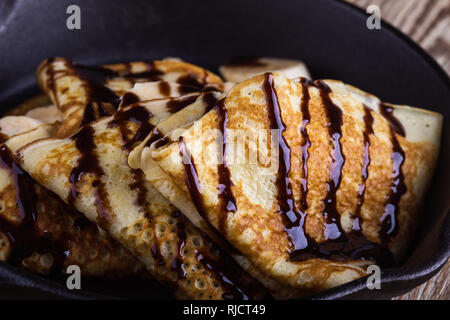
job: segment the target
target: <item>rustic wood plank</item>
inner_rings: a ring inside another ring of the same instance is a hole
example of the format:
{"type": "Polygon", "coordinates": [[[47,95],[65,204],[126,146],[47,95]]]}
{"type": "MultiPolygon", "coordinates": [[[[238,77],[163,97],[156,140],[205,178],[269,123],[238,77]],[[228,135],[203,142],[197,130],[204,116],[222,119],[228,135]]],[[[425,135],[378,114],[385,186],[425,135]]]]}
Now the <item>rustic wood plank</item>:
{"type": "Polygon", "coordinates": [[[443,269],[435,276],[431,279],[425,283],[404,295],[393,299],[397,300],[450,300],[450,288],[449,284],[450,272],[450,262],[447,262],[443,269]]]}
{"type": "Polygon", "coordinates": [[[435,58],[438,63],[450,74],[450,0],[345,0],[365,9],[370,5],[378,5],[381,10],[381,16],[383,19],[396,27],[411,38],[435,58]]]}
{"type": "MultiPolygon", "coordinates": [[[[396,27],[411,38],[435,58],[448,74],[450,74],[450,0],[345,0],[365,9],[370,5],[378,5],[381,10],[381,17],[383,19],[396,27]]],[[[427,282],[404,295],[394,299],[398,300],[426,300],[431,299],[450,300],[450,260],[439,273],[427,282]]]]}

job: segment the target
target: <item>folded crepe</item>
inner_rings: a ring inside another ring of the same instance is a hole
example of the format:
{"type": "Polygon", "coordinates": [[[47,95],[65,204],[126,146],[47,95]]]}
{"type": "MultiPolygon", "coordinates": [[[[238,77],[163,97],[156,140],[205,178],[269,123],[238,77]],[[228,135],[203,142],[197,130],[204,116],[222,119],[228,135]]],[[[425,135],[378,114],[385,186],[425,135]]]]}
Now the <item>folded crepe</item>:
{"type": "Polygon", "coordinates": [[[96,225],[88,220],[80,213],[67,205],[55,195],[37,183],[15,163],[14,155],[11,150],[15,150],[32,141],[53,136],[57,129],[57,125],[40,124],[35,128],[33,120],[26,117],[19,116],[0,118],[2,141],[0,147],[0,260],[22,267],[34,272],[47,275],[65,274],[68,265],[78,265],[84,277],[121,278],[137,277],[142,278],[150,278],[143,265],[118,243],[105,233],[100,231],[96,225]],[[30,130],[23,132],[17,132],[18,128],[24,129],[26,124],[30,130]],[[11,137],[7,136],[13,132],[17,133],[11,137]]]}
{"type": "Polygon", "coordinates": [[[425,192],[433,173],[439,149],[442,118],[439,114],[415,108],[383,104],[375,97],[337,81],[311,81],[304,79],[291,80],[275,73],[266,73],[238,84],[198,121],[183,130],[177,130],[159,140],[139,146],[137,154],[129,158],[131,165],[142,168],[151,183],[194,224],[204,219],[214,227],[258,268],[281,283],[310,292],[330,288],[366,275],[367,266],[375,263],[385,268],[402,260],[418,223],[418,215],[425,192]]]}
{"type": "MultiPolygon", "coordinates": [[[[215,245],[160,194],[145,178],[141,170],[132,169],[127,162],[129,152],[149,134],[160,120],[194,102],[209,103],[219,92],[206,91],[202,93],[191,93],[181,96],[143,101],[122,107],[113,115],[86,125],[69,138],[50,138],[33,142],[19,149],[18,156],[22,168],[41,184],[96,223],[122,244],[135,256],[142,261],[153,276],[158,280],[169,285],[173,290],[176,297],[195,299],[236,299],[259,298],[266,296],[266,290],[246,273],[228,255],[215,245]]],[[[215,81],[215,76],[207,76],[215,81]]]]}
{"type": "Polygon", "coordinates": [[[62,124],[57,133],[58,137],[67,137],[74,133],[78,128],[99,118],[113,114],[120,104],[136,102],[136,96],[134,91],[123,97],[123,102],[120,97],[137,83],[144,82],[159,82],[154,84],[160,97],[170,97],[175,90],[183,93],[201,90],[205,84],[221,83],[220,78],[204,69],[176,59],[171,59],[113,64],[98,66],[85,66],[60,57],[47,59],[39,65],[36,75],[38,84],[62,113],[62,124]],[[175,87],[168,82],[176,83],[175,87]]]}
{"type": "MultiPolygon", "coordinates": [[[[171,187],[167,183],[167,176],[153,160],[146,153],[150,151],[149,146],[157,140],[159,145],[163,145],[169,141],[169,135],[177,135],[177,132],[183,131],[210,110],[221,96],[216,92],[206,92],[202,97],[166,119],[158,123],[149,135],[145,139],[142,143],[135,147],[130,153],[128,160],[130,167],[134,169],[145,168],[146,179],[150,181],[155,188],[166,190],[171,187]]],[[[213,228],[209,222],[199,216],[190,220],[193,224],[209,237],[226,252],[245,270],[262,284],[275,299],[286,299],[298,297],[305,293],[300,290],[279,282],[264,273],[233,247],[230,244],[225,238],[213,228]]],[[[182,197],[171,202],[177,207],[182,207],[185,203],[176,201],[180,200],[183,201],[182,197]]]]}
{"type": "MultiPolygon", "coordinates": [[[[20,173],[27,185],[23,201],[20,199],[21,187],[13,182],[17,179],[17,173],[13,173],[11,166],[15,166],[10,150],[6,146],[3,155],[10,163],[0,170],[3,178],[1,201],[2,206],[1,237],[2,249],[0,259],[42,274],[64,273],[67,266],[73,264],[80,266],[83,276],[118,277],[123,278],[133,276],[150,277],[144,266],[117,242],[78,212],[66,204],[52,193],[35,182],[24,172],[20,173]],[[28,207],[19,209],[15,202],[29,202],[28,207]]],[[[210,79],[207,71],[185,63],[172,61],[155,62],[161,69],[150,71],[151,61],[146,64],[138,63],[119,64],[102,67],[88,67],[79,65],[62,58],[48,59],[40,67],[38,75],[46,84],[43,88],[54,101],[57,93],[59,98],[70,106],[70,116],[63,119],[61,110],[54,105],[47,106],[48,101],[41,98],[31,99],[18,107],[19,114],[26,112],[26,116],[7,116],[0,119],[0,125],[3,141],[14,144],[16,150],[20,147],[34,140],[54,136],[64,128],[76,130],[81,123],[72,126],[72,113],[91,107],[103,107],[104,101],[96,101],[92,106],[79,103],[107,97],[108,85],[112,86],[111,95],[121,93],[122,88],[127,88],[134,82],[152,78],[172,79],[181,83],[161,81],[138,83],[128,92],[124,99],[117,98],[123,107],[132,100],[137,101],[167,97],[173,97],[168,104],[163,101],[154,104],[154,108],[160,106],[161,111],[167,106],[172,113],[198,97],[203,81],[208,81],[209,90],[222,88],[222,84],[213,82],[219,78],[211,74],[210,79]],[[44,126],[29,133],[17,135],[43,125],[43,123],[55,123],[51,126],[44,126]],[[112,80],[113,72],[107,68],[117,71],[117,77],[112,80]],[[189,94],[180,99],[175,97],[191,92],[196,94],[189,94]],[[201,74],[203,78],[196,82],[196,76],[201,74]],[[7,141],[9,136],[13,136],[13,142],[7,141]],[[63,120],[62,126],[54,122],[63,120]]],[[[90,122],[103,115],[95,112],[83,118],[83,122],[90,122]]]]}

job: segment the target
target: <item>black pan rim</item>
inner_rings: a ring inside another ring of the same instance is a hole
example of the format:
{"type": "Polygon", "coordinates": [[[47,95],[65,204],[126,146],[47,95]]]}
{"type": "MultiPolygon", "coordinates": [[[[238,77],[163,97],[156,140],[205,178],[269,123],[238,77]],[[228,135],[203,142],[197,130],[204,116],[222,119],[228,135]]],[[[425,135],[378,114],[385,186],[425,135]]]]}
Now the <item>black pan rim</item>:
{"type": "MultiPolygon", "coordinates": [[[[450,211],[448,211],[445,219],[440,230],[439,241],[439,245],[432,257],[424,263],[407,267],[402,266],[383,270],[381,284],[400,283],[417,279],[421,283],[426,281],[439,271],[445,264],[450,256],[450,211]]],[[[4,273],[5,279],[0,280],[0,285],[9,285],[17,287],[26,287],[51,292],[63,298],[70,299],[111,299],[116,297],[103,295],[87,290],[69,291],[60,283],[31,273],[25,270],[4,263],[0,263],[0,268],[4,273]],[[16,281],[19,277],[20,281],[16,281]]],[[[450,77],[434,59],[422,48],[407,36],[387,22],[382,19],[382,29],[394,35],[394,37],[403,42],[423,59],[427,64],[439,77],[439,78],[450,91],[450,77]]],[[[338,299],[344,299],[366,289],[366,282],[367,276],[331,289],[306,297],[304,298],[317,300],[338,299]]],[[[358,7],[342,0],[327,0],[328,2],[332,1],[343,8],[353,11],[365,16],[367,15],[365,11],[358,7]]]]}

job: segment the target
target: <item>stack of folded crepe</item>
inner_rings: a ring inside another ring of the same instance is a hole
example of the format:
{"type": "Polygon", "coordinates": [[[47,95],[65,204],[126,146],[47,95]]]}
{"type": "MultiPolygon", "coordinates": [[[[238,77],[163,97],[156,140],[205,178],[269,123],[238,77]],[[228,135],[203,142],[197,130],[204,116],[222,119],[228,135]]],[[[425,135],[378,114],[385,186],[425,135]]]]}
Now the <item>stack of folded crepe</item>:
{"type": "Polygon", "coordinates": [[[366,275],[368,265],[376,264],[385,267],[400,263],[404,257],[418,221],[418,214],[438,156],[442,116],[416,108],[384,104],[377,98],[341,82],[328,80],[309,81],[303,64],[291,60],[255,59],[220,67],[225,79],[241,83],[225,83],[211,72],[176,59],[87,67],[59,58],[45,60],[38,69],[38,83],[49,96],[60,115],[61,123],[46,124],[28,117],[30,130],[18,130],[18,118],[4,117],[0,122],[3,140],[0,166],[8,184],[0,187],[2,203],[19,203],[0,212],[3,258],[30,267],[30,252],[49,270],[47,260],[52,260],[51,269],[77,263],[87,275],[145,275],[142,266],[154,278],[170,287],[177,298],[204,299],[259,299],[271,296],[278,299],[292,298],[333,287],[366,275]],[[84,243],[97,239],[96,255],[85,249],[84,243]],[[109,264],[103,264],[100,252],[108,252],[109,264]],[[57,257],[60,250],[65,250],[60,264],[57,257]],[[137,258],[123,259],[124,254],[137,258]]]}

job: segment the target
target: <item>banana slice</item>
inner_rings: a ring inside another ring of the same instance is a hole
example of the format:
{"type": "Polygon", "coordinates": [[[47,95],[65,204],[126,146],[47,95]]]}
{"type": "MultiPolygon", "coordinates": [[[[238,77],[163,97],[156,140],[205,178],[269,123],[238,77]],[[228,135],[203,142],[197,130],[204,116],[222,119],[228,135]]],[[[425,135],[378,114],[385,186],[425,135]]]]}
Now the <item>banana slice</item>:
{"type": "Polygon", "coordinates": [[[300,76],[308,78],[311,78],[310,74],[305,64],[298,60],[261,57],[263,58],[249,58],[235,59],[228,63],[221,66],[219,69],[220,74],[224,77],[226,81],[235,82],[241,82],[258,74],[269,72],[276,72],[289,78],[295,78],[300,76]]]}
{"type": "Polygon", "coordinates": [[[53,105],[44,106],[35,108],[29,111],[25,114],[28,118],[29,117],[42,121],[46,123],[53,123],[57,121],[61,121],[62,120],[62,116],[60,111],[56,106],[52,104],[53,105]]]}
{"type": "Polygon", "coordinates": [[[10,137],[21,133],[29,131],[45,123],[44,122],[27,116],[6,116],[0,119],[0,131],[4,134],[10,137]]]}

